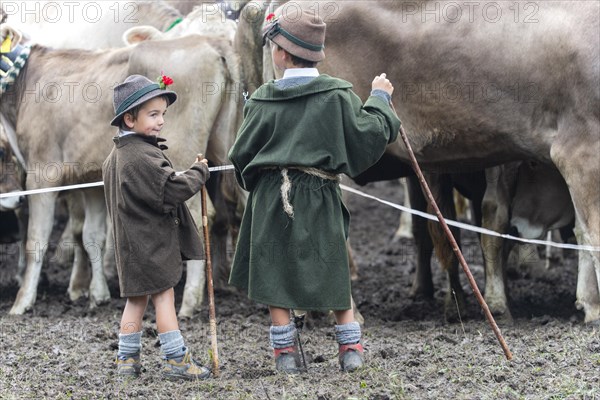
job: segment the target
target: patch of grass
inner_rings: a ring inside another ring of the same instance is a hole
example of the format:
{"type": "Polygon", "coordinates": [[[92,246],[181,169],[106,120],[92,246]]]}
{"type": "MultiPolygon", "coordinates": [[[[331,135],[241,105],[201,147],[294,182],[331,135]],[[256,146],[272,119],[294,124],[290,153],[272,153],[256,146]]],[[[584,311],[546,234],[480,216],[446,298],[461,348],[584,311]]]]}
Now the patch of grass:
{"type": "Polygon", "coordinates": [[[397,373],[392,373],[389,377],[389,387],[392,391],[394,399],[400,400],[406,398],[406,392],[404,383],[402,377],[397,373]]]}
{"type": "Polygon", "coordinates": [[[588,384],[584,383],[580,380],[575,380],[568,378],[570,379],[562,380],[558,392],[550,393],[548,399],[551,400],[556,400],[570,398],[593,399],[597,398],[600,394],[599,390],[591,388],[588,384]]]}

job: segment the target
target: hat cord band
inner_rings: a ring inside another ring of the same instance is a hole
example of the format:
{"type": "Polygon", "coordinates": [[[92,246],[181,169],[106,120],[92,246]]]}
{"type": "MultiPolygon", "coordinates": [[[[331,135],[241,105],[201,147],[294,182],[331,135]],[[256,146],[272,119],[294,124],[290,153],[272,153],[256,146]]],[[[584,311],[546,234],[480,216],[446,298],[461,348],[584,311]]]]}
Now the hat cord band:
{"type": "Polygon", "coordinates": [[[271,29],[267,34],[270,39],[271,39],[278,34],[282,34],[282,35],[293,43],[299,46],[312,51],[320,51],[324,49],[324,45],[316,45],[306,42],[295,36],[286,30],[277,22],[276,22],[271,29]]]}
{"type": "Polygon", "coordinates": [[[157,84],[152,84],[147,86],[140,89],[129,96],[128,96],[118,109],[116,113],[118,115],[125,111],[130,105],[134,103],[142,97],[148,93],[155,90],[160,90],[160,86],[157,84]]]}

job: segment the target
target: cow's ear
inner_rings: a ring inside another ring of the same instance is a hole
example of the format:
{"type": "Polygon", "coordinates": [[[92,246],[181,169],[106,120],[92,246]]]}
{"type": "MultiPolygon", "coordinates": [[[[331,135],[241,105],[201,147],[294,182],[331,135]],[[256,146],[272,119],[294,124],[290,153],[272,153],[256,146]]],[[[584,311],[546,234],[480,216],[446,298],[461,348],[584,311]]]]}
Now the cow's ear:
{"type": "Polygon", "coordinates": [[[137,44],[144,41],[155,40],[162,39],[163,33],[157,29],[151,26],[140,26],[128,29],[123,35],[123,40],[125,44],[129,46],[137,44]]]}
{"type": "Polygon", "coordinates": [[[5,53],[12,51],[16,45],[18,45],[22,40],[22,35],[20,31],[14,27],[7,23],[3,23],[5,24],[0,25],[0,44],[2,48],[2,52],[5,53]]]}

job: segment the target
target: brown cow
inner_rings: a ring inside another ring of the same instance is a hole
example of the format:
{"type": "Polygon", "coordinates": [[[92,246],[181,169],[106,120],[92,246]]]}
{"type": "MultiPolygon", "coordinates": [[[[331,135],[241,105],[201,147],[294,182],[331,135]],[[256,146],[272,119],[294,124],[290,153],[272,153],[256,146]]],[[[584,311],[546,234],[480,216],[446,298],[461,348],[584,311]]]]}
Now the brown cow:
{"type": "MultiPolygon", "coordinates": [[[[213,163],[223,164],[227,156],[208,149],[210,132],[218,128],[228,133],[236,122],[231,116],[237,113],[236,98],[231,95],[233,84],[237,79],[236,72],[237,58],[227,40],[190,35],[179,39],[142,43],[136,47],[92,52],[81,50],[52,50],[39,46],[33,46],[28,61],[15,83],[2,98],[1,111],[16,128],[19,146],[22,150],[27,164],[26,189],[58,186],[100,180],[100,167],[112,144],[110,139],[114,134],[108,124],[112,114],[112,87],[133,72],[156,77],[163,69],[175,79],[174,89],[179,92],[180,100],[170,109],[171,119],[165,135],[171,137],[169,154],[177,169],[184,169],[197,153],[213,154],[213,163]],[[50,141],[39,141],[40,134],[52,137],[50,141]],[[179,62],[181,54],[185,54],[186,63],[179,62]],[[216,85],[220,90],[210,90],[216,85]]],[[[35,300],[37,283],[52,224],[56,193],[47,193],[30,197],[30,217],[26,247],[27,267],[24,280],[11,313],[20,314],[31,308],[35,300]]],[[[86,221],[83,227],[83,239],[92,263],[92,280],[90,286],[90,297],[92,304],[107,300],[109,295],[102,271],[101,253],[105,239],[105,209],[100,196],[90,196],[88,190],[84,192],[86,221]],[[88,216],[99,219],[88,225],[88,216]],[[93,231],[86,230],[87,225],[96,227],[93,231]]],[[[191,205],[193,210],[200,210],[197,200],[191,205]]],[[[199,261],[199,269],[203,270],[203,261],[199,261]]]]}

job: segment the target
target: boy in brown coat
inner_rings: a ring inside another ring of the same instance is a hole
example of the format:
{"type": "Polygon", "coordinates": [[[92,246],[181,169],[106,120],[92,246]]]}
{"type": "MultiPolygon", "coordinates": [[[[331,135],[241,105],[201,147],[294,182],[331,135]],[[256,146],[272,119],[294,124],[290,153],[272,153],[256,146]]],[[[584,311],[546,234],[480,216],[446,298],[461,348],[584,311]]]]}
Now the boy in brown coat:
{"type": "Polygon", "coordinates": [[[167,147],[159,143],[166,141],[158,136],[164,124],[164,115],[168,106],[176,102],[176,93],[165,89],[173,80],[161,75],[158,84],[141,75],[132,75],[114,89],[115,116],[110,125],[119,127],[119,135],[113,138],[115,145],[102,167],[107,207],[112,223],[121,296],[127,298],[120,325],[117,373],[122,376],[138,376],[141,369],[140,359],[142,319],[150,297],[154,305],[162,353],[165,360],[163,375],[171,379],[201,379],[210,376],[210,371],[196,363],[185,346],[176,315],[173,288],[181,278],[183,260],[205,258],[199,233],[185,202],[202,188],[209,176],[207,160],[199,155],[190,169],[178,174],[162,151],[167,147]]]}

